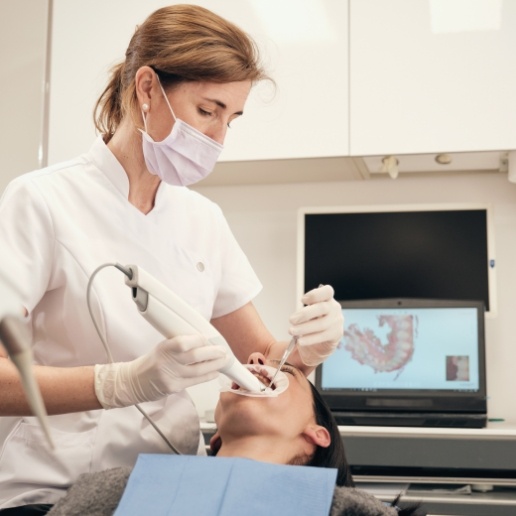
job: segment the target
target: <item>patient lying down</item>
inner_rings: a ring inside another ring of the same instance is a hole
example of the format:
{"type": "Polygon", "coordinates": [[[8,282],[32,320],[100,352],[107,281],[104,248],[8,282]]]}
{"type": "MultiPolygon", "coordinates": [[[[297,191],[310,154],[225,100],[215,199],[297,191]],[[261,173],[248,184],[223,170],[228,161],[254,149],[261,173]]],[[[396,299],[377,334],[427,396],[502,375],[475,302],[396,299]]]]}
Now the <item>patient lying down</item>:
{"type": "MultiPolygon", "coordinates": [[[[257,397],[242,395],[237,386],[221,394],[215,412],[217,431],[209,443],[213,454],[219,457],[239,457],[277,464],[305,465],[334,468],[338,470],[331,516],[361,516],[384,515],[417,516],[427,514],[416,506],[399,508],[400,502],[396,499],[389,508],[370,494],[353,488],[353,482],[338,427],[330,411],[314,387],[301,372],[287,364],[283,369],[284,379],[288,378],[288,388],[277,397],[257,397]]],[[[78,514],[112,515],[121,497],[130,472],[130,468],[115,468],[104,472],[83,475],[78,481],[48,514],[52,516],[71,516],[78,514]]],[[[274,365],[257,352],[249,357],[249,368],[266,384],[274,365]]]]}
{"type": "MultiPolygon", "coordinates": [[[[227,457],[241,457],[279,464],[309,465],[334,468],[338,469],[337,486],[353,486],[352,480],[338,428],[331,413],[315,388],[301,372],[287,364],[282,369],[282,375],[288,383],[288,388],[277,397],[258,398],[238,395],[234,392],[221,392],[215,412],[215,419],[218,431],[211,440],[210,446],[215,455],[227,457]]],[[[275,371],[275,363],[267,362],[264,356],[259,353],[253,353],[248,360],[249,368],[268,386],[268,379],[275,371]]]]}

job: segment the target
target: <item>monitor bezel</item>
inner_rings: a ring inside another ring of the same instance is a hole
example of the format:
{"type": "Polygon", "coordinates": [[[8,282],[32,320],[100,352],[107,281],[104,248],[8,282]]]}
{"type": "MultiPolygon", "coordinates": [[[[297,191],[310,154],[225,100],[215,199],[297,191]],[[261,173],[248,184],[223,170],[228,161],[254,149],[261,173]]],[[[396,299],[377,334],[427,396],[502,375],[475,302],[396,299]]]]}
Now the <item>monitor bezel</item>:
{"type": "Polygon", "coordinates": [[[393,299],[345,301],[340,302],[342,309],[351,308],[410,308],[453,307],[473,307],[477,309],[479,382],[479,387],[477,391],[403,389],[403,390],[386,389],[364,392],[346,388],[327,390],[322,388],[322,380],[324,372],[324,363],[317,367],[315,373],[315,385],[332,411],[389,412],[448,413],[487,413],[487,386],[485,352],[485,309],[483,301],[475,301],[432,300],[392,298],[393,299]]]}

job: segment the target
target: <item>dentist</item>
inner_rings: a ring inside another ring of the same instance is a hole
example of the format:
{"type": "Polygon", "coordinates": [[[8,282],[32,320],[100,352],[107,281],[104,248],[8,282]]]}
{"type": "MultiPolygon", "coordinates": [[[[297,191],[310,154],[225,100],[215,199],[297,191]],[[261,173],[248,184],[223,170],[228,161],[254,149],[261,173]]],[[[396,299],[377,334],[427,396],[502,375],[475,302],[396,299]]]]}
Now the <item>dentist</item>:
{"type": "MultiPolygon", "coordinates": [[[[280,356],[287,343],[277,342],[262,322],[252,302],[262,286],[233,236],[218,205],[185,187],[210,174],[220,153],[229,124],[244,113],[244,105],[253,84],[266,78],[253,42],[241,29],[206,9],[192,5],[173,5],[155,11],[137,28],[129,44],[124,61],[113,68],[111,78],[95,107],[96,126],[100,134],[89,151],[75,159],[21,176],[10,183],[0,200],[0,248],[13,259],[0,262],[1,272],[12,279],[29,319],[37,379],[48,411],[55,451],[45,446],[41,429],[31,414],[15,369],[5,353],[0,356],[0,514],[44,514],[82,473],[135,464],[138,453],[168,453],[167,445],[133,405],[140,404],[181,453],[203,453],[196,409],[184,388],[215,378],[225,362],[225,352],[199,336],[182,336],[166,340],[136,312],[119,271],[113,268],[103,271],[93,285],[91,309],[114,358],[110,364],[89,312],[86,299],[87,281],[99,265],[110,262],[135,263],[147,270],[205,316],[226,339],[241,362],[256,350],[273,359],[280,356]]],[[[290,360],[306,374],[334,350],[344,331],[341,311],[329,285],[304,294],[304,308],[292,315],[290,325],[300,347],[312,355],[308,367],[296,351],[290,360]]]]}

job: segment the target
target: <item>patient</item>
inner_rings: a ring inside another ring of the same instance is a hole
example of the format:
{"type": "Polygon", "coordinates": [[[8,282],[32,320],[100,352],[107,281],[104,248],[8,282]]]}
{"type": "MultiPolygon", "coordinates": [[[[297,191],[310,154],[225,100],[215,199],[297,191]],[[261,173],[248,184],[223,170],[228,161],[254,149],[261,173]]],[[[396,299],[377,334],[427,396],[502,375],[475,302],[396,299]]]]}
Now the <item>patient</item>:
{"type": "MultiPolygon", "coordinates": [[[[398,500],[393,501],[393,507],[388,507],[371,495],[353,487],[353,482],[338,427],[329,409],[315,388],[301,372],[288,364],[281,370],[288,379],[288,388],[276,397],[247,396],[234,384],[230,390],[221,393],[215,412],[217,430],[210,443],[212,454],[221,457],[242,457],[272,463],[336,468],[338,472],[335,492],[331,516],[376,516],[386,515],[413,516],[426,514],[415,507],[404,508],[394,507],[398,500]]],[[[98,516],[111,515],[118,504],[130,473],[130,468],[115,468],[104,472],[84,474],[48,514],[52,516],[68,516],[90,514],[98,516]]],[[[249,368],[267,386],[274,370],[274,361],[267,362],[263,355],[254,352],[249,359],[249,368]]]]}
{"type": "MultiPolygon", "coordinates": [[[[316,389],[300,371],[287,364],[281,369],[288,379],[288,389],[278,396],[270,398],[250,397],[229,392],[221,392],[215,412],[215,420],[218,430],[210,443],[213,453],[219,456],[238,456],[272,463],[319,466],[338,469],[337,486],[354,486],[345,455],[344,447],[337,425],[327,406],[316,389]]],[[[253,371],[265,385],[269,385],[270,378],[277,367],[276,361],[267,361],[261,353],[254,353],[249,357],[248,364],[254,367],[253,371]]]]}

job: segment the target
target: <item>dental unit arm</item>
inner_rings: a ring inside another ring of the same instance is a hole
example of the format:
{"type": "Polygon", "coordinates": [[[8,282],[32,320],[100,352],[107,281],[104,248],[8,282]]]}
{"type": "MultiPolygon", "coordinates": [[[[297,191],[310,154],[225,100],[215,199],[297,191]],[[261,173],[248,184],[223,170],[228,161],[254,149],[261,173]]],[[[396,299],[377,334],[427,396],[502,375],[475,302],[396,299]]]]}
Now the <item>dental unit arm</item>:
{"type": "Polygon", "coordinates": [[[151,275],[136,265],[128,265],[119,268],[126,274],[125,282],[132,290],[132,297],[141,315],[166,338],[171,338],[181,335],[201,334],[206,337],[211,344],[220,345],[224,347],[228,356],[226,365],[219,371],[235,382],[241,387],[252,392],[262,392],[266,388],[254,375],[237,360],[225,339],[214,327],[191,306],[151,275]]]}
{"type": "Polygon", "coordinates": [[[48,417],[41,393],[33,373],[33,357],[26,329],[23,322],[23,312],[21,303],[17,303],[17,297],[2,276],[0,280],[0,340],[18,371],[26,397],[32,412],[38,419],[50,448],[54,448],[48,424],[48,417]]]}

